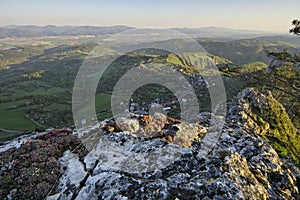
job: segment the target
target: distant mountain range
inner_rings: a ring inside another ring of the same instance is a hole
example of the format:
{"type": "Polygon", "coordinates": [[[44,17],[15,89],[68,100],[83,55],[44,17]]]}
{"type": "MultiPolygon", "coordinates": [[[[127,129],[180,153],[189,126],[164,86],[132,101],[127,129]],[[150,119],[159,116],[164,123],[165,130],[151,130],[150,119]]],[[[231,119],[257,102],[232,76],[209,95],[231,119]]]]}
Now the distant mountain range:
{"type": "Polygon", "coordinates": [[[133,29],[133,27],[123,26],[109,26],[105,27],[87,26],[55,26],[51,25],[43,26],[19,26],[12,25],[8,26],[0,27],[0,38],[13,37],[31,37],[54,36],[68,36],[91,35],[96,35],[115,34],[124,31],[128,30],[133,29]]]}
{"type": "MultiPolygon", "coordinates": [[[[53,26],[55,25],[40,26],[28,25],[24,26],[11,25],[0,27],[0,38],[15,37],[31,37],[54,36],[68,36],[91,35],[97,35],[114,34],[128,30],[133,29],[135,27],[125,26],[53,26]]],[[[192,37],[211,37],[232,38],[239,39],[253,37],[265,36],[274,35],[280,35],[277,33],[268,32],[245,30],[241,30],[216,27],[210,26],[212,27],[192,28],[174,28],[172,29],[188,35],[192,37]]]]}

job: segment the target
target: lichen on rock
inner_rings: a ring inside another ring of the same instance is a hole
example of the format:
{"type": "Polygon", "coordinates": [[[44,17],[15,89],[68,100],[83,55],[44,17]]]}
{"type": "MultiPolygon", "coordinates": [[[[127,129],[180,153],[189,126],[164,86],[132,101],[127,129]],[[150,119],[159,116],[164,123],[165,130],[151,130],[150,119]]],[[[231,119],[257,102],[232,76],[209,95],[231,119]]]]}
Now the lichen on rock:
{"type": "Polygon", "coordinates": [[[283,147],[289,151],[286,155],[295,158],[297,150],[295,140],[288,144],[286,138],[295,139],[294,129],[287,118],[284,108],[266,91],[261,92],[252,88],[245,88],[231,104],[223,128],[218,128],[218,117],[206,112],[199,115],[199,122],[189,123],[159,114],[153,116],[137,115],[132,114],[131,118],[114,118],[106,120],[89,130],[80,130],[76,133],[72,133],[61,130],[57,130],[29,140],[18,148],[12,148],[0,153],[1,163],[1,186],[0,190],[1,198],[23,199],[46,198],[50,200],[65,199],[214,199],[288,199],[295,200],[300,199],[299,192],[299,169],[294,165],[286,165],[286,161],[290,162],[290,157],[284,157],[276,145],[276,139],[280,140],[283,147]]]}

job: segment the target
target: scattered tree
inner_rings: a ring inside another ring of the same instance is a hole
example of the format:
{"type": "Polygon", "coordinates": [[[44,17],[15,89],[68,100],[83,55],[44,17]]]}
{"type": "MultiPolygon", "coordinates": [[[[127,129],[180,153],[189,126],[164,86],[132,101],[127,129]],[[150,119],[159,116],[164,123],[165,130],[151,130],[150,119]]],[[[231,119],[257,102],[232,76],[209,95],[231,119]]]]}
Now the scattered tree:
{"type": "Polygon", "coordinates": [[[292,26],[293,24],[294,28],[290,29],[290,33],[293,33],[297,35],[300,35],[300,21],[298,19],[294,19],[292,22],[292,26]]]}

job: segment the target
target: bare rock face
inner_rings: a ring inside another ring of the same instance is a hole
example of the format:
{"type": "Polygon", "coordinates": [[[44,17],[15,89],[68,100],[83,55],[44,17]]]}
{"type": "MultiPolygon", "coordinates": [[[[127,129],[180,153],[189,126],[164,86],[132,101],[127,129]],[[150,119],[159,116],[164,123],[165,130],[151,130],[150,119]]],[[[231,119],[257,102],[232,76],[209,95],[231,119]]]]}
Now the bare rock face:
{"type": "Polygon", "coordinates": [[[164,115],[160,113],[154,113],[153,116],[140,115],[135,115],[130,119],[122,117],[120,118],[109,120],[105,123],[102,123],[100,127],[104,132],[109,133],[116,132],[116,133],[120,132],[135,136],[146,140],[150,140],[155,138],[159,138],[165,141],[173,143],[185,148],[191,148],[193,142],[197,142],[207,132],[207,128],[206,128],[198,123],[192,124],[181,121],[164,115]]]}
{"type": "Polygon", "coordinates": [[[197,142],[201,140],[200,139],[204,137],[204,136],[207,131],[208,130],[199,124],[194,124],[182,122],[182,123],[174,126],[178,128],[178,130],[172,141],[173,143],[181,146],[185,148],[191,148],[193,144],[193,142],[197,142]]]}
{"type": "Polygon", "coordinates": [[[256,117],[266,115],[266,109],[273,101],[270,93],[262,93],[253,89],[244,89],[232,103],[223,129],[219,132],[215,129],[210,129],[212,123],[217,124],[218,117],[208,113],[200,113],[198,123],[187,123],[159,114],[155,116],[133,115],[130,119],[120,118],[107,120],[84,134],[59,133],[54,136],[47,134],[41,138],[35,138],[16,149],[10,149],[0,153],[1,163],[1,198],[24,199],[20,196],[30,194],[24,198],[32,199],[45,197],[50,200],[65,199],[209,199],[300,199],[297,183],[297,170],[290,170],[270,144],[266,135],[275,134],[272,130],[272,121],[264,117],[261,125],[256,117]],[[16,182],[21,180],[20,173],[27,184],[16,182]],[[75,135],[84,135],[80,141],[75,135]],[[29,146],[34,155],[28,154],[29,146]],[[9,186],[2,186],[7,183],[14,183],[9,186]],[[36,173],[34,166],[41,170],[36,173]],[[206,144],[211,141],[216,143],[206,144]],[[202,155],[205,148],[206,154],[202,155]]]}

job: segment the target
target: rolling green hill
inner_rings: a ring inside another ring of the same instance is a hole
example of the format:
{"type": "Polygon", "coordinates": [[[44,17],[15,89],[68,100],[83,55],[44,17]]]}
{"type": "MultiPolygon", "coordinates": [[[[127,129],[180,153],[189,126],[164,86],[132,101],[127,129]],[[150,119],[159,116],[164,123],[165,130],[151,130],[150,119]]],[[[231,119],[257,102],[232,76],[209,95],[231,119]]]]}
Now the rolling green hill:
{"type": "MultiPolygon", "coordinates": [[[[50,127],[63,127],[72,125],[71,101],[72,89],[77,72],[81,64],[90,51],[96,46],[95,39],[70,37],[65,38],[61,37],[49,38],[45,37],[37,40],[23,39],[0,40],[0,112],[0,127],[10,130],[31,131],[35,129],[44,129],[50,127]]],[[[206,58],[211,59],[221,71],[228,99],[234,97],[238,91],[247,85],[249,81],[242,77],[246,73],[255,73],[265,69],[269,61],[264,51],[269,50],[279,51],[286,48],[295,51],[299,50],[298,43],[292,44],[295,38],[289,39],[284,38],[278,41],[274,38],[263,38],[236,40],[221,40],[224,42],[218,42],[211,40],[201,40],[200,44],[210,53],[198,52],[184,52],[180,54],[153,49],[139,50],[131,54],[125,55],[114,61],[104,74],[98,85],[97,92],[97,98],[103,99],[100,104],[96,104],[97,111],[109,110],[110,95],[114,86],[122,75],[134,66],[154,66],[160,67],[164,65],[173,66],[182,73],[190,80],[189,74],[198,73],[192,65],[198,62],[205,68],[206,58]]],[[[136,97],[150,102],[154,97],[149,94],[148,90],[158,94],[162,92],[162,96],[169,96],[170,92],[161,87],[148,86],[139,90],[136,97]]],[[[206,110],[210,105],[205,87],[199,86],[195,89],[208,105],[202,109],[206,110]]],[[[170,41],[160,41],[168,45],[173,44],[178,46],[182,45],[180,39],[170,41]]],[[[105,118],[111,114],[107,113],[99,118],[105,118]]],[[[210,75],[210,73],[201,75],[210,75]]],[[[153,70],[149,67],[148,70],[153,70]]]]}
{"type": "Polygon", "coordinates": [[[263,62],[269,64],[270,60],[267,56],[266,51],[273,51],[277,52],[282,51],[286,49],[292,52],[298,52],[300,48],[300,44],[293,44],[294,38],[292,38],[289,43],[287,38],[285,41],[276,41],[272,39],[264,38],[255,38],[253,39],[247,39],[231,41],[223,42],[204,41],[200,41],[200,44],[210,53],[214,55],[226,58],[230,60],[236,64],[245,64],[255,62],[263,62]]]}

